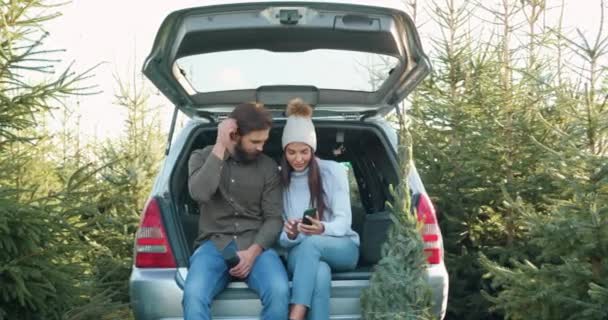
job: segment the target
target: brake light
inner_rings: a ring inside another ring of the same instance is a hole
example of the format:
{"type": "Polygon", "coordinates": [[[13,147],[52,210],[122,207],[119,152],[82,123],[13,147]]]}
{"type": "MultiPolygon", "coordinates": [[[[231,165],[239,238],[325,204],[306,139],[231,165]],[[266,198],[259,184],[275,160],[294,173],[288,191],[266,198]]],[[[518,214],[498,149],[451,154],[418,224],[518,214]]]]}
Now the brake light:
{"type": "Polygon", "coordinates": [[[142,217],[136,236],[135,251],[135,266],[141,268],[175,268],[176,266],[174,257],[170,246],[167,239],[165,230],[162,222],[160,209],[156,199],[151,198],[146,205],[142,217]]]}
{"type": "Polygon", "coordinates": [[[424,224],[421,232],[424,243],[424,250],[427,256],[427,260],[429,264],[440,264],[442,260],[441,234],[436,217],[435,210],[427,194],[420,194],[417,206],[417,218],[424,224]]]}

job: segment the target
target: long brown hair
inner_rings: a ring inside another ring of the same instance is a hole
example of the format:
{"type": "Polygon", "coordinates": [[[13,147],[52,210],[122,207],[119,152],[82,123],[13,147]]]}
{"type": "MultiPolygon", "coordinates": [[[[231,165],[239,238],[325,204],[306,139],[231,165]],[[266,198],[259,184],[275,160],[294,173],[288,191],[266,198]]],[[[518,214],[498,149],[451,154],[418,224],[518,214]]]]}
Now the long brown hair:
{"type": "MultiPolygon", "coordinates": [[[[322,180],[319,167],[318,162],[311,149],[311,159],[308,165],[308,183],[310,194],[310,207],[315,207],[317,210],[319,220],[322,220],[324,211],[326,206],[324,199],[325,193],[323,189],[322,180]]],[[[281,160],[281,180],[284,188],[288,188],[291,180],[291,174],[293,170],[286,157],[285,153],[284,153],[281,160]]]]}

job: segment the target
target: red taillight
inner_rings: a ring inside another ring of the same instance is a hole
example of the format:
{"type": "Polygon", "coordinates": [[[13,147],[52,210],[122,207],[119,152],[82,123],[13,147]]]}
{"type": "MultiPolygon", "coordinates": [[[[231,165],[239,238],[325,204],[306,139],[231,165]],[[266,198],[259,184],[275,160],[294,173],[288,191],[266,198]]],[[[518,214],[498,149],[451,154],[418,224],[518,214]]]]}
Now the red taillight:
{"type": "Polygon", "coordinates": [[[174,257],[170,246],[167,239],[165,230],[162,222],[160,209],[156,200],[152,197],[148,202],[144,210],[139,228],[136,235],[135,254],[135,265],[139,268],[175,268],[176,266],[174,257]]]}
{"type": "Polygon", "coordinates": [[[422,236],[425,247],[425,252],[427,256],[427,260],[429,264],[440,264],[442,259],[441,234],[438,224],[433,206],[430,200],[426,194],[421,194],[418,200],[417,209],[418,220],[423,222],[422,236]]]}

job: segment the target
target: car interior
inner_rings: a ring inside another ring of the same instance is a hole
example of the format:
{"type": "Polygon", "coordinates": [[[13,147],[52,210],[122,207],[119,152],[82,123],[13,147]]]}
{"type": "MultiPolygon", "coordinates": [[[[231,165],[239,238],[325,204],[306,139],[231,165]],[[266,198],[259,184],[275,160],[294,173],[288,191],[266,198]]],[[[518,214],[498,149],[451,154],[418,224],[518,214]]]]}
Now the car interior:
{"type": "MultiPolygon", "coordinates": [[[[319,158],[333,160],[344,164],[348,169],[351,196],[352,220],[352,227],[360,236],[360,255],[357,269],[353,272],[333,274],[333,279],[360,279],[369,277],[371,267],[380,260],[381,247],[385,240],[387,231],[391,221],[385,204],[390,198],[389,186],[397,183],[397,166],[392,150],[388,145],[388,140],[383,135],[383,131],[371,124],[355,120],[351,123],[324,121],[316,124],[318,147],[316,154],[319,158]]],[[[181,224],[186,243],[191,246],[187,249],[190,255],[193,251],[193,244],[198,232],[199,207],[189,195],[187,184],[189,155],[192,151],[215,143],[216,131],[215,127],[201,127],[194,131],[174,168],[171,180],[172,195],[178,205],[181,224]]],[[[282,155],[281,138],[283,122],[277,122],[271,130],[269,139],[264,148],[264,152],[279,163],[282,155]]]]}

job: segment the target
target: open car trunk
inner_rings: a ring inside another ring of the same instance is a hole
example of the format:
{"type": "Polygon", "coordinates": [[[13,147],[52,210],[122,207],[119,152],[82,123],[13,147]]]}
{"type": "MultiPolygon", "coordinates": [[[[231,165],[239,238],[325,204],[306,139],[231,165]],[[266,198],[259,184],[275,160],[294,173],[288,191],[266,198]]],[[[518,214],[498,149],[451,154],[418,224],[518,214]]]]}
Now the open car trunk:
{"type": "Polygon", "coordinates": [[[343,108],[382,115],[392,111],[394,105],[403,100],[430,71],[430,64],[422,48],[415,25],[399,1],[322,1],[310,0],[288,1],[236,1],[219,5],[208,5],[175,11],[166,17],[158,31],[151,51],[144,64],[143,72],[158,89],[178,108],[187,115],[212,117],[216,114],[225,112],[242,101],[259,101],[274,110],[282,110],[289,97],[299,96],[318,110],[338,112],[343,108]],[[371,67],[378,64],[386,66],[380,69],[371,67]]]}
{"type": "MultiPolygon", "coordinates": [[[[349,170],[349,176],[353,222],[352,227],[361,237],[359,265],[354,271],[342,273],[333,273],[332,278],[332,303],[342,303],[349,308],[348,314],[355,315],[359,314],[359,298],[362,289],[368,286],[372,268],[380,258],[380,248],[385,239],[387,230],[391,223],[385,204],[389,197],[389,185],[397,185],[397,164],[394,152],[382,130],[372,123],[360,121],[347,122],[342,120],[338,122],[326,121],[315,121],[318,143],[317,157],[342,162],[349,170]],[[341,154],[335,150],[342,150],[341,154]]],[[[216,127],[200,127],[189,140],[189,147],[184,149],[183,155],[174,168],[171,185],[173,198],[177,205],[183,240],[183,254],[178,256],[189,257],[193,251],[193,243],[197,235],[199,213],[198,206],[189,196],[187,185],[187,168],[188,156],[192,151],[214,143],[216,138],[216,127]]],[[[230,304],[235,316],[256,315],[260,307],[259,299],[253,291],[249,290],[244,282],[234,281],[216,299],[214,305],[230,304]],[[240,305],[247,300],[249,305],[240,305]],[[238,303],[240,307],[235,307],[233,303],[238,303]]],[[[270,138],[265,147],[264,152],[279,162],[282,153],[281,146],[281,135],[284,122],[276,122],[270,134],[270,138]]],[[[178,273],[175,280],[181,287],[187,274],[188,260],[178,258],[178,273]]]]}

